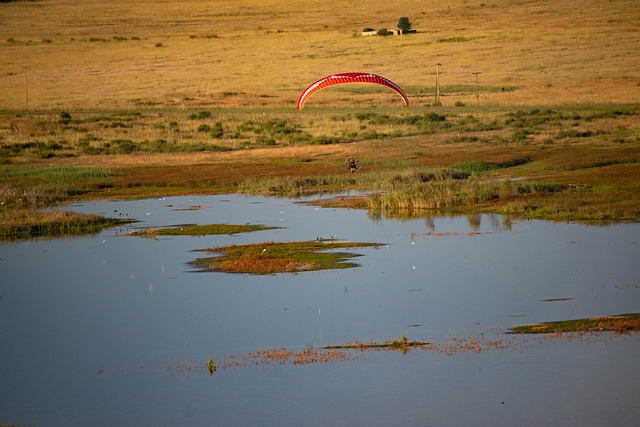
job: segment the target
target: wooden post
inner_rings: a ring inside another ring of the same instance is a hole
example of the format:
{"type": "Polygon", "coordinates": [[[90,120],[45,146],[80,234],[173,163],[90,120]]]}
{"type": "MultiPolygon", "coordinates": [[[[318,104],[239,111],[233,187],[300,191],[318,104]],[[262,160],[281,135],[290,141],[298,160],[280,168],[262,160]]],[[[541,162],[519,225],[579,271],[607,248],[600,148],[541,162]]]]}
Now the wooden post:
{"type": "Polygon", "coordinates": [[[26,103],[26,107],[27,115],[29,112],[29,103],[28,84],[28,74],[29,66],[25,65],[24,67],[25,73],[25,91],[26,103]]]}
{"type": "Polygon", "coordinates": [[[478,106],[479,104],[479,90],[478,75],[482,73],[480,72],[473,72],[472,75],[473,73],[476,77],[476,99],[478,106]]]}
{"type": "Polygon", "coordinates": [[[437,63],[436,66],[436,82],[435,99],[435,103],[436,105],[440,105],[439,97],[440,95],[439,82],[439,68],[442,64],[441,63],[437,63]]]}

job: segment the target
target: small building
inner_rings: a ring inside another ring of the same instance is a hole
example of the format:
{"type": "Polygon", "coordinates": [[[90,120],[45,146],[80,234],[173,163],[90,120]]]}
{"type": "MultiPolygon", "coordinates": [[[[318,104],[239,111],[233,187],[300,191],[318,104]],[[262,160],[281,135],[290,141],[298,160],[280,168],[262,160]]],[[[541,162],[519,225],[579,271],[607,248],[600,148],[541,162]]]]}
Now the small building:
{"type": "Polygon", "coordinates": [[[399,36],[406,34],[413,34],[417,31],[413,29],[408,30],[404,30],[396,28],[392,30],[381,29],[377,30],[371,30],[367,29],[366,31],[362,31],[361,34],[363,36],[390,35],[399,36]],[[381,33],[386,30],[386,34],[381,33]]]}
{"type": "Polygon", "coordinates": [[[392,30],[394,36],[399,36],[407,34],[415,34],[417,30],[413,29],[405,30],[397,28],[398,29],[392,30]]]}

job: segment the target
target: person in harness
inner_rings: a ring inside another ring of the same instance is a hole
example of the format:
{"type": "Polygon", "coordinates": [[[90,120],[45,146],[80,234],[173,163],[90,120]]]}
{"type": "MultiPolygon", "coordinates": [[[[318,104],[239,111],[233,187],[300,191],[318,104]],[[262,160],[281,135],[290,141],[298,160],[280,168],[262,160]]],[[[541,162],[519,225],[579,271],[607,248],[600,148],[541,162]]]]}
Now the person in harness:
{"type": "Polygon", "coordinates": [[[348,166],[351,173],[353,173],[357,171],[358,167],[357,166],[357,161],[359,160],[353,157],[349,157],[347,160],[348,166]]]}

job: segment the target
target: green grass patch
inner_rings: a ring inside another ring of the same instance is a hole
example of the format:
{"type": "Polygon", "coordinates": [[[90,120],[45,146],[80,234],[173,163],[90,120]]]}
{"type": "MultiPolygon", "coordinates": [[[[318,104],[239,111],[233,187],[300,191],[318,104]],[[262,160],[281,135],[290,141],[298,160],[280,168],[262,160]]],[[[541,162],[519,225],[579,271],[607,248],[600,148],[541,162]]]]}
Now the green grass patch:
{"type": "Polygon", "coordinates": [[[227,235],[282,228],[280,227],[273,227],[256,224],[254,225],[246,224],[242,225],[226,224],[219,224],[197,225],[189,224],[172,227],[152,228],[148,228],[144,230],[134,231],[127,234],[130,236],[136,236],[154,238],[158,236],[192,236],[215,235],[227,235]]]}
{"type": "Polygon", "coordinates": [[[191,264],[202,271],[214,271],[234,273],[261,274],[294,273],[319,270],[352,268],[358,266],[356,263],[347,261],[361,255],[353,252],[336,252],[337,249],[373,247],[378,247],[383,244],[376,243],[341,242],[334,240],[319,239],[310,241],[277,243],[272,242],[209,248],[203,251],[220,253],[220,256],[209,258],[202,258],[195,261],[191,264]]]}
{"type": "Polygon", "coordinates": [[[79,180],[101,180],[113,176],[112,170],[103,168],[77,167],[14,167],[12,168],[4,168],[0,169],[0,182],[25,181],[29,182],[48,183],[66,183],[75,182],[79,180]]]}
{"type": "Polygon", "coordinates": [[[542,334],[572,332],[589,332],[612,331],[618,333],[624,333],[640,330],[640,313],[635,313],[612,316],[608,316],[549,322],[538,324],[516,326],[511,329],[511,333],[518,334],[542,334]]]}
{"type": "Polygon", "coordinates": [[[43,211],[19,209],[0,210],[0,241],[8,241],[38,237],[50,237],[73,236],[95,233],[107,228],[123,225],[134,221],[130,220],[103,217],[96,215],[88,215],[71,212],[59,211],[43,211]]]}
{"type": "Polygon", "coordinates": [[[78,235],[97,232],[103,229],[132,222],[127,220],[108,218],[99,216],[57,211],[41,211],[40,209],[59,204],[74,196],[108,186],[114,174],[110,169],[79,167],[7,167],[0,169],[0,240],[11,240],[35,237],[49,237],[71,235],[78,235]]]}
{"type": "Polygon", "coordinates": [[[265,194],[281,196],[296,197],[306,194],[321,193],[340,192],[347,188],[355,188],[373,184],[378,178],[372,174],[358,173],[360,174],[311,176],[303,177],[283,177],[263,179],[249,178],[245,180],[238,185],[238,191],[242,193],[251,194],[265,194]]]}
{"type": "Polygon", "coordinates": [[[521,157],[501,162],[494,162],[476,161],[464,162],[453,166],[454,169],[469,173],[478,173],[491,171],[493,170],[509,168],[527,164],[534,160],[530,157],[521,157]]]}
{"type": "Polygon", "coordinates": [[[13,208],[22,208],[31,209],[51,206],[64,201],[72,197],[94,190],[107,187],[115,174],[109,169],[80,167],[7,167],[0,169],[0,211],[13,208]]]}

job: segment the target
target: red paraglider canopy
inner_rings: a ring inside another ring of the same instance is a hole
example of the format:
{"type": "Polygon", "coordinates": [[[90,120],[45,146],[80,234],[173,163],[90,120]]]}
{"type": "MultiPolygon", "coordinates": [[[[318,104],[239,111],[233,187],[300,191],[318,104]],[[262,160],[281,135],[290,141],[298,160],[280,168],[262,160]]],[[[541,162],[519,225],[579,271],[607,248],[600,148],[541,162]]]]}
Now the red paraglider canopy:
{"type": "Polygon", "coordinates": [[[298,110],[301,110],[306,101],[316,92],[327,87],[339,84],[352,83],[372,83],[382,85],[390,88],[399,94],[403,99],[407,107],[409,103],[407,96],[398,85],[387,79],[378,75],[369,73],[354,72],[344,73],[334,74],[323,78],[313,83],[304,90],[298,99],[297,106],[298,110]]]}

